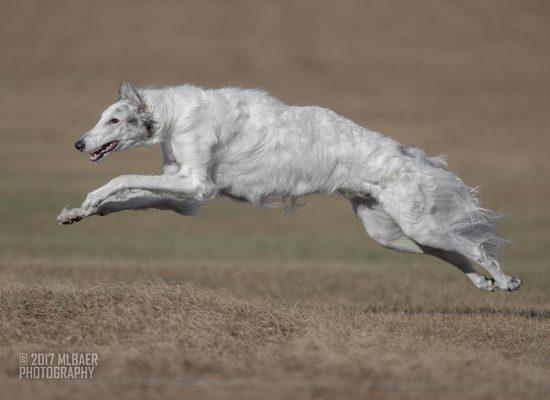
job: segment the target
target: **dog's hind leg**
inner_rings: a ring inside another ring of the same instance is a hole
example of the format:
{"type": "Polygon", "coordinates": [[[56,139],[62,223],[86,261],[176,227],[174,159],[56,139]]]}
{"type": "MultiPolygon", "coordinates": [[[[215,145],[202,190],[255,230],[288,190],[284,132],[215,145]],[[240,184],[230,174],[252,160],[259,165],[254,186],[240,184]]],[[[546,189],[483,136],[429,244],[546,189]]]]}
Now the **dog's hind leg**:
{"type": "Polygon", "coordinates": [[[477,272],[468,258],[456,252],[438,249],[432,247],[420,245],[425,254],[431,255],[449,263],[462,271],[472,282],[477,288],[489,291],[493,291],[498,288],[495,280],[479,274],[477,272]]]}
{"type": "Polygon", "coordinates": [[[364,199],[352,198],[350,200],[354,211],[362,221],[365,229],[371,238],[376,242],[383,246],[394,250],[411,253],[432,255],[456,267],[466,275],[473,283],[478,288],[485,290],[492,291],[496,289],[495,282],[477,273],[468,259],[459,253],[437,249],[432,247],[420,245],[410,238],[406,236],[396,222],[389,214],[385,212],[381,205],[371,198],[364,199]]]}
{"type": "MultiPolygon", "coordinates": [[[[494,214],[482,208],[475,189],[470,188],[454,175],[446,171],[420,165],[418,172],[397,179],[389,184],[377,196],[378,201],[395,221],[405,235],[419,245],[453,252],[462,256],[459,261],[454,255],[448,261],[464,265],[463,257],[467,258],[469,262],[478,264],[488,271],[500,289],[512,291],[520,288],[522,279],[509,277],[501,269],[497,259],[498,250],[505,241],[498,235],[494,214]]],[[[443,259],[448,259],[450,255],[443,253],[443,259]]]]}
{"type": "Polygon", "coordinates": [[[424,252],[419,245],[405,235],[392,217],[384,211],[381,205],[375,200],[371,198],[366,199],[354,198],[349,199],[356,214],[362,221],[364,227],[369,236],[377,243],[385,247],[400,251],[421,254],[424,252]]]}
{"type": "MultiPolygon", "coordinates": [[[[473,270],[472,264],[475,262],[485,269],[491,275],[492,279],[483,278],[492,283],[492,288],[487,290],[493,290],[497,288],[503,290],[514,291],[520,289],[523,281],[518,277],[512,277],[504,273],[500,267],[500,265],[496,258],[489,255],[482,249],[476,248],[470,252],[464,251],[463,254],[451,251],[444,251],[427,246],[422,246],[426,254],[430,254],[456,265],[456,263],[467,265],[473,270]]],[[[471,277],[472,281],[477,285],[475,277],[471,277]]],[[[489,283],[479,282],[483,285],[488,285],[489,283]]]]}
{"type": "Polygon", "coordinates": [[[518,277],[512,277],[504,273],[500,267],[499,262],[495,258],[488,255],[482,250],[473,253],[471,258],[480,265],[487,270],[497,283],[499,289],[513,291],[520,289],[522,284],[522,280],[518,277]]]}

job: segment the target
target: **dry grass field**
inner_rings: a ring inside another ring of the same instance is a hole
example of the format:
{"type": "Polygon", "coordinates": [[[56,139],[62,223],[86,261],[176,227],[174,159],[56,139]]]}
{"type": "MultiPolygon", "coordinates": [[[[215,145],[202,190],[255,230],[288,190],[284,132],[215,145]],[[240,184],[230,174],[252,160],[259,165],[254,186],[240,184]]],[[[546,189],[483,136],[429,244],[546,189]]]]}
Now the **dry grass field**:
{"type": "Polygon", "coordinates": [[[0,306],[0,385],[2,398],[86,399],[107,398],[265,399],[543,399],[550,394],[550,209],[548,205],[550,170],[550,5],[543,1],[240,1],[236,2],[116,1],[4,1],[0,1],[0,306]],[[54,221],[63,205],[77,205],[89,190],[122,173],[156,173],[160,166],[160,149],[137,149],[93,165],[71,147],[75,139],[92,125],[101,110],[115,98],[117,84],[124,79],[159,85],[188,82],[210,87],[233,85],[265,88],[288,103],[325,105],[371,128],[426,149],[430,154],[447,153],[452,167],[472,186],[480,185],[485,206],[505,213],[501,233],[514,242],[502,252],[503,269],[524,279],[524,288],[514,293],[477,291],[461,273],[433,258],[394,253],[372,244],[346,202],[336,197],[314,197],[293,215],[220,200],[204,208],[200,216],[186,218],[162,211],[128,212],[60,228],[54,221]],[[100,361],[92,381],[31,381],[18,378],[19,352],[98,352],[100,361]]]}

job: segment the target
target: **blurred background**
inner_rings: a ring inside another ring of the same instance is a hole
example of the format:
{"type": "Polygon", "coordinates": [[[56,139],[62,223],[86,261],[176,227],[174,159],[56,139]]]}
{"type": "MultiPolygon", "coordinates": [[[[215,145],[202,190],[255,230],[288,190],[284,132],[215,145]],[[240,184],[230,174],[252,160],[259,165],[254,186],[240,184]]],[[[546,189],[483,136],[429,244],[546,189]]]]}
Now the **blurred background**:
{"type": "MultiPolygon", "coordinates": [[[[301,1],[176,2],[128,1],[106,2],[60,1],[0,2],[1,58],[1,207],[0,249],[2,262],[22,264],[104,262],[131,260],[184,264],[198,260],[211,262],[342,263],[367,264],[377,254],[388,262],[433,264],[433,273],[447,271],[437,260],[395,254],[372,245],[345,201],[335,198],[310,199],[310,205],[287,217],[280,210],[259,210],[222,200],[204,208],[200,218],[185,218],[166,212],[123,213],[105,218],[94,218],[66,229],[55,225],[55,217],[64,205],[78,206],[87,192],[119,174],[160,172],[160,148],[132,150],[94,165],[72,148],[76,138],[95,124],[100,112],[116,99],[117,88],[121,80],[131,80],[143,85],[197,84],[206,87],[235,86],[263,88],[289,104],[326,106],[363,125],[424,149],[430,154],[447,153],[451,166],[470,186],[480,186],[485,207],[504,213],[502,234],[514,242],[504,253],[503,267],[513,275],[535,264],[547,264],[549,257],[548,205],[550,96],[550,8],[545,1],[427,2],[301,1]]],[[[523,296],[536,282],[528,281],[523,296]]]]}
{"type": "Polygon", "coordinates": [[[159,278],[171,282],[189,281],[202,287],[226,290],[239,297],[258,296],[276,301],[382,305],[392,307],[489,307],[549,311],[550,209],[548,205],[550,169],[550,3],[545,1],[289,1],[10,1],[0,1],[0,219],[0,269],[4,282],[46,285],[55,281],[87,286],[99,282],[128,282],[159,278]],[[450,167],[472,186],[480,185],[484,206],[504,214],[501,233],[513,243],[503,251],[502,266],[507,273],[523,277],[525,284],[520,293],[483,293],[475,289],[459,272],[434,259],[391,252],[371,243],[346,201],[332,196],[310,198],[307,206],[288,216],[280,210],[263,210],[221,199],[203,209],[198,217],[186,218],[162,211],[130,212],[90,219],[69,227],[59,227],[54,220],[64,205],[78,206],[88,192],[120,174],[159,173],[161,164],[160,148],[138,149],[119,154],[93,165],[72,147],[75,139],[95,124],[100,112],[114,101],[121,80],[157,86],[190,83],[206,87],[237,86],[263,88],[290,105],[324,105],[364,126],[426,150],[430,155],[448,154],[450,167]]]}
{"type": "MultiPolygon", "coordinates": [[[[471,187],[480,185],[485,206],[505,214],[502,233],[515,243],[505,251],[503,267],[515,276],[532,264],[547,265],[549,252],[548,206],[550,95],[550,7],[542,1],[428,2],[301,1],[177,2],[128,1],[106,2],[58,1],[1,2],[1,147],[1,208],[0,249],[2,263],[33,264],[65,264],[128,261],[181,264],[197,261],[259,263],[348,263],[368,265],[375,257],[400,264],[420,263],[434,266],[433,272],[445,269],[435,260],[395,254],[372,244],[346,202],[338,198],[311,198],[308,206],[287,217],[279,210],[259,210],[222,200],[204,208],[199,218],[185,218],[166,212],[123,213],[105,218],[94,218],[66,229],[55,225],[55,218],[63,205],[77,206],[89,191],[119,174],[160,172],[160,148],[133,150],[94,165],[72,148],[76,138],[95,124],[100,112],[115,100],[119,81],[131,80],[144,85],[196,84],[206,87],[237,86],[262,88],[290,104],[327,106],[369,128],[425,149],[430,154],[447,153],[451,166],[471,187]]],[[[528,281],[524,292],[537,283],[528,281]]]]}

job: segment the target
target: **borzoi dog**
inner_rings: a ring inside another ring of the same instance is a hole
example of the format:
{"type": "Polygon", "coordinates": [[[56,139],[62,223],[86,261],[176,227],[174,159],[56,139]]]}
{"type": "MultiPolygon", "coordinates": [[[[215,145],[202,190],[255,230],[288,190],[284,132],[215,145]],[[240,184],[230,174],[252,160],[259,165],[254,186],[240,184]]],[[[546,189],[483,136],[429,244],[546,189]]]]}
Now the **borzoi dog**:
{"type": "Polygon", "coordinates": [[[383,246],[400,251],[433,255],[457,267],[480,289],[492,291],[497,288],[512,291],[520,288],[522,281],[502,272],[497,259],[498,249],[503,243],[496,231],[494,214],[480,207],[475,190],[467,186],[455,175],[448,171],[445,156],[429,157],[420,149],[404,145],[379,133],[368,130],[326,108],[288,106],[263,91],[232,88],[208,90],[188,85],[175,87],[138,89],[127,83],[121,83],[117,102],[106,109],[95,126],[75,143],[76,150],[89,153],[90,160],[96,162],[113,153],[143,145],[160,144],[164,154],[162,175],[124,175],[89,193],[80,208],[62,211],[58,218],[60,224],[70,224],[94,215],[104,215],[124,210],[152,208],[172,210],[183,215],[192,214],[199,206],[221,195],[259,205],[268,205],[271,199],[279,199],[286,208],[297,206],[299,197],[315,193],[339,193],[347,198],[372,239],[383,246]],[[474,262],[487,269],[492,279],[476,273],[474,262]]]}

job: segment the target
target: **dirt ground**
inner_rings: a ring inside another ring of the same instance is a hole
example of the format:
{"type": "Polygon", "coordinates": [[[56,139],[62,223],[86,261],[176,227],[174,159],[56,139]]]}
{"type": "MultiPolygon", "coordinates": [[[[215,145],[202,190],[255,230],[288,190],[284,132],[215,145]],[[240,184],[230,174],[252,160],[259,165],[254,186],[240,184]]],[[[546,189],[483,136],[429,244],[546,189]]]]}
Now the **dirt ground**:
{"type": "Polygon", "coordinates": [[[550,393],[550,210],[548,206],[550,97],[550,3],[542,1],[312,1],[215,1],[193,2],[159,1],[5,1],[0,1],[0,219],[0,384],[3,398],[75,398],[312,399],[543,399],[550,393]],[[288,103],[325,105],[365,126],[435,154],[447,153],[451,167],[471,186],[481,185],[484,206],[503,213],[502,234],[513,242],[502,253],[503,269],[524,279],[524,288],[515,293],[477,291],[461,273],[432,258],[393,253],[371,242],[345,201],[337,197],[314,197],[293,215],[220,200],[205,207],[200,216],[187,218],[161,211],[127,212],[60,228],[54,220],[64,205],[77,206],[87,192],[119,174],[159,172],[160,149],[136,149],[94,165],[71,147],[76,138],[94,124],[101,110],[114,101],[120,80],[131,80],[143,85],[189,83],[210,87],[229,86],[262,87],[288,103]],[[47,381],[19,379],[19,353],[97,352],[100,360],[92,380],[47,381]]]}

